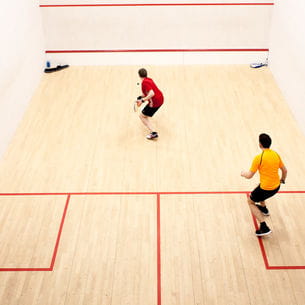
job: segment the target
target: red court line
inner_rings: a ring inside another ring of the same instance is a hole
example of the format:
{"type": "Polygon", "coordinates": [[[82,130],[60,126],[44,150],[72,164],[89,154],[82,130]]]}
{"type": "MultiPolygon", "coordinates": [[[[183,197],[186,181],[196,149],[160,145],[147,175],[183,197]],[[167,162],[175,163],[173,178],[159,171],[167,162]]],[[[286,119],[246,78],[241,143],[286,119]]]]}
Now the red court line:
{"type": "MultiPolygon", "coordinates": [[[[301,270],[305,269],[305,266],[270,266],[269,263],[267,255],[265,249],[263,241],[263,238],[259,237],[258,236],[258,240],[260,248],[265,265],[266,269],[269,270],[301,270]]],[[[255,229],[256,230],[260,229],[259,228],[256,219],[252,213],[252,217],[255,229]]],[[[299,191],[301,192],[293,191],[282,191],[277,193],[305,193],[305,191],[299,191]]],[[[250,196],[248,192],[247,195],[248,198],[250,196]]]]}
{"type": "Polygon", "coordinates": [[[134,53],[156,52],[267,52],[270,50],[267,48],[248,48],[228,49],[213,48],[209,49],[116,49],[110,50],[112,49],[104,50],[47,50],[44,52],[48,54],[55,53],[129,53],[136,52],[134,53]]]}
{"type": "Polygon", "coordinates": [[[39,6],[43,8],[50,7],[120,7],[125,6],[129,7],[142,6],[271,6],[275,4],[273,3],[116,3],[118,4],[112,3],[114,4],[53,4],[41,5],[39,6]]]}
{"type": "MultiPolygon", "coordinates": [[[[63,193],[0,193],[0,196],[33,196],[56,195],[66,195],[67,198],[62,217],[54,249],[50,267],[48,268],[0,268],[0,271],[52,271],[54,267],[62,231],[68,207],[71,195],[157,195],[157,264],[158,298],[158,305],[161,305],[161,248],[160,215],[160,195],[185,195],[216,194],[245,194],[249,196],[249,191],[211,191],[201,192],[197,192],[85,192],[63,193]]],[[[262,238],[258,238],[258,240],[265,265],[267,270],[300,269],[305,269],[305,266],[270,266],[269,264],[267,255],[264,246],[262,238]]],[[[295,194],[300,193],[304,194],[305,191],[282,191],[278,193],[295,194]]],[[[257,223],[255,219],[252,214],[253,223],[254,222],[255,229],[259,229],[257,223]]]]}
{"type": "MultiPolygon", "coordinates": [[[[156,194],[165,195],[189,195],[193,194],[194,195],[199,194],[197,195],[204,194],[249,194],[249,191],[181,191],[177,192],[167,191],[163,191],[159,192],[60,192],[56,193],[46,192],[47,193],[42,192],[30,193],[22,192],[24,193],[0,193],[0,196],[43,196],[54,195],[58,196],[63,195],[91,195],[158,195],[156,194]]],[[[297,194],[299,193],[304,195],[305,191],[279,191],[278,194],[282,193],[291,194],[297,194]]]]}
{"type": "MultiPolygon", "coordinates": [[[[53,271],[53,269],[55,262],[59,244],[62,231],[65,219],[68,206],[70,199],[70,195],[67,195],[67,199],[65,205],[61,221],[55,245],[51,262],[50,267],[46,268],[0,268],[0,272],[17,271],[53,271]]],[[[46,193],[46,195],[51,195],[48,193],[46,193]]],[[[27,195],[21,194],[19,194],[25,196],[27,195]]],[[[0,194],[2,197],[3,195],[4,194],[0,194]]]]}
{"type": "Polygon", "coordinates": [[[160,305],[161,305],[161,237],[160,210],[160,194],[157,194],[157,301],[158,299],[157,304],[160,305]]]}
{"type": "Polygon", "coordinates": [[[279,191],[278,193],[294,194],[301,193],[305,193],[305,191],[279,191]]]}
{"type": "Polygon", "coordinates": [[[200,194],[246,194],[250,192],[248,191],[193,191],[189,192],[185,191],[180,191],[178,192],[74,192],[52,193],[45,193],[41,192],[40,194],[39,192],[33,193],[0,193],[0,196],[38,196],[59,195],[67,195],[65,196],[72,195],[125,195],[158,195],[156,194],[165,195],[188,195],[195,194],[193,195],[200,194]]]}
{"type": "Polygon", "coordinates": [[[59,230],[56,241],[55,246],[53,253],[52,259],[50,267],[50,268],[52,271],[55,263],[55,262],[57,254],[59,244],[63,227],[67,211],[68,205],[69,205],[70,197],[72,195],[68,195],[67,198],[64,210],[61,221],[59,230]]]}
{"type": "MultiPolygon", "coordinates": [[[[262,254],[266,269],[270,268],[269,267],[268,259],[266,253],[263,242],[262,238],[258,238],[258,240],[260,248],[262,254]]],[[[260,229],[259,228],[256,220],[253,214],[252,217],[255,229],[256,230],[260,229]]]]}
{"type": "Polygon", "coordinates": [[[0,268],[0,272],[9,272],[14,271],[18,272],[27,271],[51,271],[51,269],[49,268],[0,268]]]}
{"type": "Polygon", "coordinates": [[[44,192],[40,193],[28,193],[24,192],[22,193],[0,193],[0,196],[44,196],[53,195],[51,196],[56,195],[69,195],[69,193],[42,193],[44,192]]]}
{"type": "Polygon", "coordinates": [[[268,268],[266,269],[271,270],[304,270],[305,268],[305,266],[268,266],[268,268]]]}

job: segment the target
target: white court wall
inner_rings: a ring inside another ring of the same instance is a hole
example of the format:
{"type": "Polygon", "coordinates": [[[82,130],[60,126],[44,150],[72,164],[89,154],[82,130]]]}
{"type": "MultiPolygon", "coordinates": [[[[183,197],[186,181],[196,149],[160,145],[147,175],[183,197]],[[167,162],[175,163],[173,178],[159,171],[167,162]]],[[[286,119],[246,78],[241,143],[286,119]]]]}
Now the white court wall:
{"type": "Polygon", "coordinates": [[[305,41],[304,37],[305,27],[305,0],[290,0],[288,1],[278,0],[275,4],[274,8],[271,33],[270,46],[270,52],[269,61],[271,70],[288,103],[301,127],[305,135],[305,47],[305,41]]]}
{"type": "Polygon", "coordinates": [[[16,1],[2,1],[1,5],[0,16],[1,49],[0,64],[0,157],[2,156],[8,144],[20,121],[28,103],[41,77],[44,65],[45,58],[44,49],[45,49],[43,35],[41,18],[39,6],[36,0],[20,0],[16,1]]]}
{"type": "MultiPolygon", "coordinates": [[[[59,0],[54,7],[54,0],[41,0],[41,9],[46,37],[46,49],[54,53],[48,53],[46,57],[52,61],[77,65],[112,64],[166,64],[243,63],[265,60],[269,44],[270,25],[273,5],[241,5],[245,3],[267,4],[273,1],[245,0],[237,1],[239,5],[202,5],[209,3],[217,3],[216,1],[198,0],[189,1],[175,0],[146,1],[128,0],[99,1],[95,0],[59,0]]],[[[223,4],[235,2],[225,0],[219,1],[223,4]]]]}

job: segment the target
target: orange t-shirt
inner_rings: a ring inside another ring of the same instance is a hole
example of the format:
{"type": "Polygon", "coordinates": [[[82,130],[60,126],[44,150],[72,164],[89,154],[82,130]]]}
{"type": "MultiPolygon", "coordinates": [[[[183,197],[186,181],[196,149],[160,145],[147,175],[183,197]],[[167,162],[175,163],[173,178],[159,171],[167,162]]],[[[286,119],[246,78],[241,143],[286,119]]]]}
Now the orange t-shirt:
{"type": "Polygon", "coordinates": [[[279,155],[274,151],[270,149],[265,149],[262,153],[256,156],[253,160],[250,170],[255,173],[258,169],[260,176],[260,187],[265,190],[273,190],[277,188],[280,184],[280,178],[278,173],[278,169],[283,167],[284,165],[279,155]]]}

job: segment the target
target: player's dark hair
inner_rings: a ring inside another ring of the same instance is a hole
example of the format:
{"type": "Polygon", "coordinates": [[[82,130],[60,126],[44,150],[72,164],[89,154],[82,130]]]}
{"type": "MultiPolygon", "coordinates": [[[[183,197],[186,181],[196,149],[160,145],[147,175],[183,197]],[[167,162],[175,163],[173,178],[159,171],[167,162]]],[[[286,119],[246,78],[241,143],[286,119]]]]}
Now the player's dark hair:
{"type": "Polygon", "coordinates": [[[264,133],[263,133],[259,135],[259,142],[263,147],[264,148],[269,148],[271,145],[272,141],[269,135],[268,135],[264,133]]]}
{"type": "Polygon", "coordinates": [[[143,78],[147,77],[147,70],[143,68],[141,68],[138,72],[139,76],[143,78]]]}

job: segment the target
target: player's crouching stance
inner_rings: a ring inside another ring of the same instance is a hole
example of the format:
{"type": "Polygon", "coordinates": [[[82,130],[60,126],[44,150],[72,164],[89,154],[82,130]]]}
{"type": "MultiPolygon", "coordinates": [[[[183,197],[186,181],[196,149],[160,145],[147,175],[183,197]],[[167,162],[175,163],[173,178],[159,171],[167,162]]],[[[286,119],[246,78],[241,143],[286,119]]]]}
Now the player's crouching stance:
{"type": "Polygon", "coordinates": [[[151,78],[148,78],[146,69],[142,68],[138,72],[141,82],[142,95],[137,98],[137,103],[138,107],[144,102],[148,101],[148,103],[143,109],[139,116],[144,125],[149,129],[150,133],[145,137],[150,140],[153,139],[158,138],[158,134],[154,127],[153,127],[149,118],[153,116],[156,112],[162,105],[164,101],[164,98],[162,93],[151,78]]]}
{"type": "Polygon", "coordinates": [[[260,228],[256,232],[256,236],[264,236],[269,234],[272,232],[264,220],[264,216],[269,216],[269,211],[266,206],[265,200],[273,196],[279,191],[281,183],[284,183],[287,175],[287,170],[279,155],[274,151],[270,149],[272,139],[266,134],[260,134],[259,139],[259,146],[262,150],[262,153],[256,156],[253,160],[252,165],[249,171],[242,171],[241,176],[249,179],[253,177],[258,169],[260,176],[260,184],[253,190],[248,199],[249,206],[252,213],[260,223],[260,228]],[[282,174],[280,179],[278,172],[279,168],[281,170],[282,174]]]}

